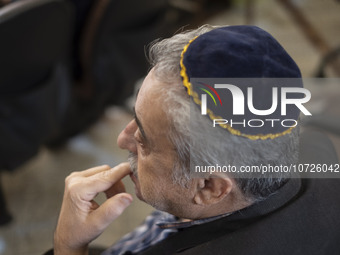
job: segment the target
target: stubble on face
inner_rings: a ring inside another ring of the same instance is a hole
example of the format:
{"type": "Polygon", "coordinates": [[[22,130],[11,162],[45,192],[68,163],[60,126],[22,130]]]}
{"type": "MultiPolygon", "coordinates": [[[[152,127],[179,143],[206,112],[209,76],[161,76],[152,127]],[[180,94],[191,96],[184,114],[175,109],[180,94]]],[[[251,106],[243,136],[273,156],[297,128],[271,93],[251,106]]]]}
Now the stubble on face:
{"type": "Polygon", "coordinates": [[[130,165],[131,170],[133,175],[138,179],[138,173],[137,169],[138,163],[138,157],[136,153],[130,152],[129,151],[128,161],[130,165]]]}

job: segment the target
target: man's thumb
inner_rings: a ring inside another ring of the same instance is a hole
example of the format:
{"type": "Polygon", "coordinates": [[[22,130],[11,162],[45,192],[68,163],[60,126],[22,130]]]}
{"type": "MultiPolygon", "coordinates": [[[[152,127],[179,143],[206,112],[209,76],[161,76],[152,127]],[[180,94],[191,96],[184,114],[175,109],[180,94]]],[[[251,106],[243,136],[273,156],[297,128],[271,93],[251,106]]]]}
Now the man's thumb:
{"type": "Polygon", "coordinates": [[[100,228],[104,229],[110,224],[119,216],[120,216],[127,207],[131,204],[133,199],[131,195],[127,193],[120,193],[105,201],[99,208],[92,213],[91,217],[93,217],[93,220],[96,221],[98,228],[100,225],[100,228]]]}

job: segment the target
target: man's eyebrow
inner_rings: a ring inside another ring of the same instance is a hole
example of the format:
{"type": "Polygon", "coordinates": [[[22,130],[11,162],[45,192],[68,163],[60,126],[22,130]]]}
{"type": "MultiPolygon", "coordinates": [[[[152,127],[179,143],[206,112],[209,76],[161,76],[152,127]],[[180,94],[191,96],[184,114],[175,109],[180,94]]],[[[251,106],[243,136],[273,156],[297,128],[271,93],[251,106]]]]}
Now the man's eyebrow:
{"type": "Polygon", "coordinates": [[[140,130],[141,133],[145,141],[147,141],[148,140],[143,127],[141,123],[136,114],[135,107],[133,107],[133,111],[135,122],[136,120],[137,125],[140,130]]]}

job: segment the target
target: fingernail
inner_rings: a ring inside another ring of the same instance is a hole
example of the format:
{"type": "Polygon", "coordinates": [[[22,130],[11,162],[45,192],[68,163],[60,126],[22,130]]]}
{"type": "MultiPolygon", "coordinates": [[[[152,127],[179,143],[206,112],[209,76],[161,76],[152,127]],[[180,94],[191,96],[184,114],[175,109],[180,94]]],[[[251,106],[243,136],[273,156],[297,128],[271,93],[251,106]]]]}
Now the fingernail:
{"type": "Polygon", "coordinates": [[[130,205],[131,204],[133,200],[131,196],[126,196],[122,197],[123,202],[128,205],[130,205]]]}

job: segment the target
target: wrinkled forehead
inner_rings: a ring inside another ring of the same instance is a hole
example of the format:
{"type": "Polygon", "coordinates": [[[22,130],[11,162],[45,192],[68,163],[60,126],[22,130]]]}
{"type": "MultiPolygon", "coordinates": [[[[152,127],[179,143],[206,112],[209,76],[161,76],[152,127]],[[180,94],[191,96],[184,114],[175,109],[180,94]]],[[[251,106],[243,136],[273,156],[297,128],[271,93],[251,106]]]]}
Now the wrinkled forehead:
{"type": "Polygon", "coordinates": [[[139,90],[136,99],[136,104],[135,102],[136,109],[138,105],[142,103],[143,100],[148,97],[148,95],[156,93],[154,91],[154,89],[156,84],[155,84],[152,72],[152,69],[145,78],[139,90]]]}
{"type": "Polygon", "coordinates": [[[154,74],[153,69],[152,69],[145,78],[139,91],[136,98],[135,106],[136,112],[137,112],[146,108],[151,107],[156,104],[157,105],[161,106],[161,102],[158,101],[162,98],[161,93],[161,88],[162,84],[156,79],[154,74]]]}
{"type": "Polygon", "coordinates": [[[151,70],[145,79],[138,93],[135,105],[135,110],[137,116],[144,126],[145,132],[150,134],[154,136],[162,135],[168,131],[168,121],[167,116],[165,112],[165,107],[163,106],[162,89],[164,85],[154,76],[153,70],[151,70]]]}

